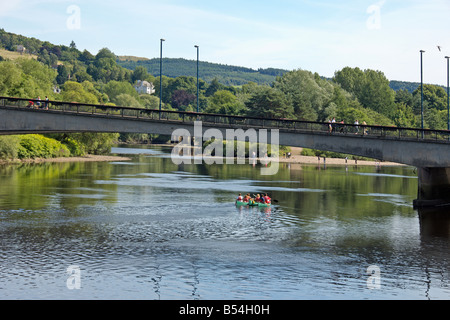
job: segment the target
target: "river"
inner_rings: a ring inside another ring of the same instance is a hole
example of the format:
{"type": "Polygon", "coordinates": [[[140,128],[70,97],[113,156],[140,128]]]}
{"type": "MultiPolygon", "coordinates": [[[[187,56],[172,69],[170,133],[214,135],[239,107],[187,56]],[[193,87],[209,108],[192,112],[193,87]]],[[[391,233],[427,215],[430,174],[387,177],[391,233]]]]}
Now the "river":
{"type": "Polygon", "coordinates": [[[434,212],[417,212],[411,205],[417,193],[417,175],[413,167],[338,166],[281,164],[277,176],[263,176],[258,165],[175,165],[170,158],[170,149],[161,147],[117,146],[112,153],[129,156],[133,160],[124,162],[54,163],[0,166],[0,299],[64,299],[227,300],[293,300],[326,299],[441,300],[450,298],[449,277],[450,210],[434,212]],[[275,202],[271,209],[237,208],[233,201],[239,193],[269,193],[275,202]]]}

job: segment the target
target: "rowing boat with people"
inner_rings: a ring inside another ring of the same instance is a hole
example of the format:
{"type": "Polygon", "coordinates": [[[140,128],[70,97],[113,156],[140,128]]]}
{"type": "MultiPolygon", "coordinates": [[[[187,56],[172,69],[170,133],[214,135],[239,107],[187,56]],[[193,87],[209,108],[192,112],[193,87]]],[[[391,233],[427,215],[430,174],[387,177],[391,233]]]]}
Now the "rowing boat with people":
{"type": "Polygon", "coordinates": [[[269,203],[252,202],[248,202],[236,201],[236,206],[240,207],[245,206],[254,207],[258,207],[262,208],[271,207],[271,204],[269,203]]]}
{"type": "Polygon", "coordinates": [[[243,197],[241,193],[240,193],[235,202],[238,207],[246,206],[253,207],[259,207],[266,208],[271,206],[272,199],[266,194],[264,194],[261,198],[260,194],[256,195],[252,195],[255,197],[251,198],[249,193],[248,193],[243,197]]]}

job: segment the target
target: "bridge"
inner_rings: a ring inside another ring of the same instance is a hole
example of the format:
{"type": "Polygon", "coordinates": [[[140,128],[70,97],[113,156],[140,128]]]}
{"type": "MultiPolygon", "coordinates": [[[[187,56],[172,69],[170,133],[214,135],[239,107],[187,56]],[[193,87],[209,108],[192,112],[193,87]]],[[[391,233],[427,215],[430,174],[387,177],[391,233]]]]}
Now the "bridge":
{"type": "Polygon", "coordinates": [[[194,136],[194,122],[202,121],[202,130],[215,129],[220,130],[225,138],[228,129],[258,129],[268,129],[269,136],[267,142],[271,141],[271,132],[278,129],[280,145],[330,151],[400,163],[418,168],[419,182],[418,199],[414,202],[415,207],[437,206],[450,204],[450,131],[379,126],[366,126],[350,124],[336,124],[285,119],[266,119],[262,118],[160,110],[55,101],[43,101],[6,97],[0,97],[0,135],[43,133],[86,132],[123,133],[141,133],[171,135],[176,129],[186,129],[194,136]],[[42,104],[40,108],[35,108],[38,103],[42,104]],[[30,108],[30,101],[35,104],[30,108]]]}

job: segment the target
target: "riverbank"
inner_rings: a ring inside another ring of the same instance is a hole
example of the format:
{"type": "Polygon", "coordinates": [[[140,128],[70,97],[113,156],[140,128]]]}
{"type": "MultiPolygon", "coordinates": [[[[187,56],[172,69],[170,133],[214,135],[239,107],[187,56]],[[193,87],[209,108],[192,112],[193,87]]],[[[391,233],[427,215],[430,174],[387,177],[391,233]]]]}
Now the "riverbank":
{"type": "Polygon", "coordinates": [[[55,158],[45,159],[43,158],[15,160],[0,160],[0,165],[11,164],[28,164],[49,163],[57,163],[80,162],[102,162],[125,161],[130,161],[131,159],[127,157],[114,156],[110,155],[88,155],[80,157],[73,157],[55,158]]]}
{"type": "Polygon", "coordinates": [[[329,158],[305,156],[294,156],[294,155],[289,158],[280,158],[278,162],[283,163],[308,164],[317,164],[324,165],[322,164],[333,165],[349,165],[370,166],[405,166],[402,164],[391,162],[370,161],[356,160],[349,160],[338,158],[329,158]]]}
{"type": "Polygon", "coordinates": [[[297,148],[291,147],[291,158],[280,156],[279,162],[282,163],[312,164],[316,164],[339,165],[348,165],[371,166],[404,166],[404,164],[397,163],[391,162],[385,162],[373,160],[370,161],[366,160],[357,160],[341,158],[329,158],[310,156],[305,156],[301,155],[303,148],[297,148]]]}
{"type": "MultiPolygon", "coordinates": [[[[301,155],[303,148],[291,148],[291,157],[280,156],[278,163],[305,164],[349,165],[370,166],[405,166],[402,164],[391,162],[370,161],[362,160],[357,161],[348,159],[336,158],[329,158],[306,156],[301,155]]],[[[45,163],[57,163],[80,162],[103,162],[126,161],[130,161],[131,158],[121,156],[105,155],[87,155],[80,157],[74,157],[52,158],[45,159],[43,158],[17,160],[0,160],[0,165],[17,164],[22,164],[26,163],[30,164],[45,163]]],[[[175,146],[166,144],[164,145],[156,145],[158,146],[173,147],[175,146]]],[[[264,160],[263,158],[258,160],[264,160]]]]}
{"type": "MultiPolygon", "coordinates": [[[[357,160],[341,158],[328,158],[313,156],[304,156],[301,154],[304,148],[291,147],[291,156],[289,157],[281,153],[278,162],[281,163],[299,164],[324,165],[340,165],[345,166],[349,165],[368,166],[375,166],[379,167],[384,166],[406,166],[403,164],[392,162],[386,162],[374,160],[357,160]]],[[[256,158],[257,162],[262,162],[267,161],[267,159],[261,158],[256,158]]],[[[157,146],[174,147],[174,145],[159,145],[157,146]]],[[[212,156],[211,159],[215,159],[212,156]]],[[[222,158],[226,160],[226,157],[222,158]]]]}

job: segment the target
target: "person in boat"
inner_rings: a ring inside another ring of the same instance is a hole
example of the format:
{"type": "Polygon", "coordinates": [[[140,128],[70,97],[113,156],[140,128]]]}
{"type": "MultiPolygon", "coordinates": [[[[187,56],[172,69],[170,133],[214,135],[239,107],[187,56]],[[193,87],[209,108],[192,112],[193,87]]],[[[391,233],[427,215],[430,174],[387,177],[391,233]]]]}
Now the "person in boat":
{"type": "Polygon", "coordinates": [[[255,200],[252,198],[251,198],[250,194],[247,194],[244,198],[244,202],[247,202],[251,205],[255,204],[255,200]]]}
{"type": "Polygon", "coordinates": [[[255,203],[255,199],[251,198],[249,194],[249,204],[254,205],[255,203]]]}
{"type": "Polygon", "coordinates": [[[262,196],[259,194],[258,193],[256,198],[255,201],[259,203],[263,203],[265,202],[264,197],[265,196],[262,196]]]}
{"type": "Polygon", "coordinates": [[[265,193],[264,199],[264,203],[267,204],[271,204],[271,198],[266,194],[265,193]]]}
{"type": "Polygon", "coordinates": [[[237,198],[238,203],[239,202],[243,202],[243,198],[241,193],[240,192],[238,197],[237,198]]]}

